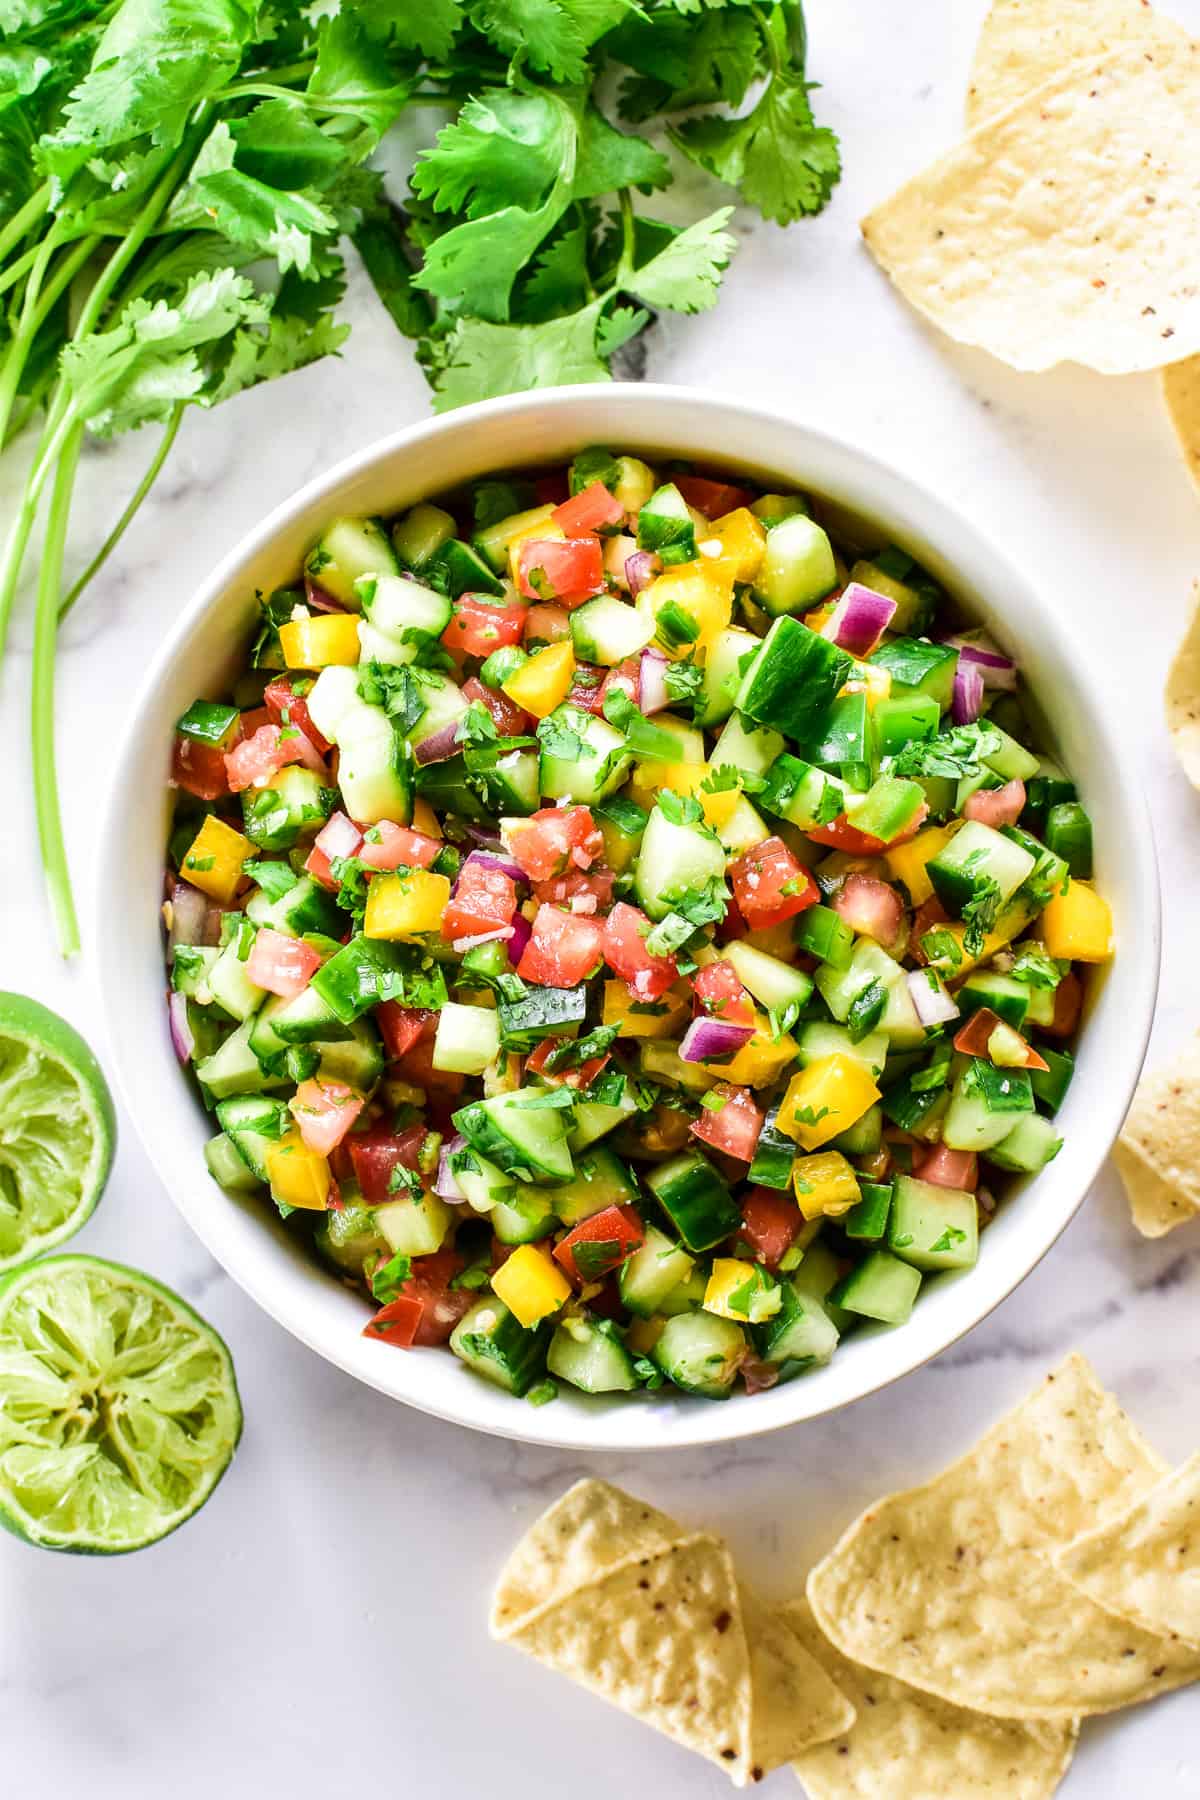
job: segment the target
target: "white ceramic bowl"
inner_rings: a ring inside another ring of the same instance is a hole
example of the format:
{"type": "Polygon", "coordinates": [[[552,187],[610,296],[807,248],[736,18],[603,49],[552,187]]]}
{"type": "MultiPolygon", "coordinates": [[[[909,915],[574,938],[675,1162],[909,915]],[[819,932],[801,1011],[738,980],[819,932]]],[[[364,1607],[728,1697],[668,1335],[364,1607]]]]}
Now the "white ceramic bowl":
{"type": "Polygon", "coordinates": [[[915,1369],[982,1320],[1035,1266],[1077,1211],[1120,1125],[1140,1068],[1151,1023],[1159,959],[1159,895],[1150,823],[1135,771],[1118,746],[1083,631],[939,498],[861,450],[784,418],[686,389],[632,385],[569,388],[488,402],[402,431],[344,462],[271,514],[214,572],[182,613],[147,677],[115,769],[96,916],[107,921],[101,978],[119,1085],[154,1165],[183,1214],[216,1259],[277,1321],[328,1360],[393,1397],[462,1425],[528,1441],[599,1450],[639,1450],[711,1443],[770,1430],[834,1410],[915,1369]],[[672,1393],[606,1402],[565,1391],[555,1405],[538,1410],[500,1393],[442,1350],[403,1353],[361,1337],[366,1306],[272,1224],[262,1203],[226,1196],[210,1181],[200,1152],[213,1127],[172,1055],[166,1028],[159,908],[167,814],[166,778],[174,721],[196,695],[217,694],[244,654],[256,591],[293,579],[304,549],[331,514],[391,512],[495,469],[560,461],[593,442],[641,454],[670,453],[759,472],[820,493],[871,517],[925,563],[1018,658],[1094,819],[1098,878],[1114,909],[1119,955],[1093,990],[1077,1074],[1060,1117],[1065,1144],[1056,1161],[1001,1208],[974,1270],[930,1283],[909,1323],[896,1330],[865,1330],[847,1339],[828,1367],[762,1394],[715,1404],[672,1393]]]}

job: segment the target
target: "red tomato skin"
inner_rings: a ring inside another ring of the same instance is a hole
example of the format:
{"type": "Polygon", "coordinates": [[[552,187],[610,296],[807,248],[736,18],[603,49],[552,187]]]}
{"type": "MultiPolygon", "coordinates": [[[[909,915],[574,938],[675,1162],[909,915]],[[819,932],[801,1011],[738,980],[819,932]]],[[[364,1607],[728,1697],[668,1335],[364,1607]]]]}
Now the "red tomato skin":
{"type": "Polygon", "coordinates": [[[915,1163],[914,1173],[921,1179],[932,1184],[962,1191],[973,1192],[978,1188],[978,1153],[952,1150],[940,1144],[933,1147],[915,1163]]]}
{"type": "Polygon", "coordinates": [[[1060,982],[1055,992],[1055,1002],[1053,1018],[1050,1024],[1039,1028],[1047,1036],[1060,1039],[1070,1037],[1077,1027],[1083,1000],[1083,987],[1078,974],[1071,970],[1060,982]]]}
{"type": "Polygon", "coordinates": [[[403,1292],[422,1301],[423,1310],[414,1341],[417,1346],[432,1346],[445,1344],[458,1323],[479,1296],[469,1289],[453,1289],[450,1284],[466,1265],[466,1258],[454,1248],[444,1248],[430,1255],[414,1259],[410,1278],[403,1292]]]}
{"type": "Polygon", "coordinates": [[[314,747],[297,728],[291,728],[295,734],[286,738],[278,724],[271,722],[259,727],[225,755],[225,762],[229,786],[235,793],[253,785],[262,785],[281,768],[293,763],[301,763],[327,773],[314,747]]]}
{"type": "Polygon", "coordinates": [[[537,1074],[550,1085],[566,1085],[579,1089],[588,1088],[608,1064],[610,1057],[606,1054],[590,1058],[581,1064],[561,1072],[547,1072],[545,1066],[550,1055],[565,1039],[546,1038],[526,1057],[525,1072],[537,1074]]]}
{"type": "Polygon", "coordinates": [[[362,862],[376,870],[392,870],[402,867],[429,868],[444,848],[439,841],[424,834],[386,820],[369,829],[379,834],[377,842],[366,836],[357,853],[362,862]]]}
{"type": "Polygon", "coordinates": [[[614,690],[619,690],[626,694],[636,705],[639,699],[640,683],[640,657],[631,657],[607,671],[599,696],[598,710],[602,715],[605,701],[614,690]]]}
{"type": "Polygon", "coordinates": [[[546,881],[574,870],[588,870],[603,854],[603,839],[587,806],[544,807],[526,819],[514,820],[506,829],[506,840],[510,854],[531,881],[546,881]]]}
{"type": "Polygon", "coordinates": [[[366,1205],[373,1206],[388,1203],[396,1198],[396,1194],[389,1191],[388,1184],[394,1169],[399,1166],[411,1171],[419,1170],[419,1155],[427,1133],[425,1124],[415,1125],[400,1133],[393,1132],[385,1124],[377,1124],[365,1132],[352,1134],[345,1140],[354,1172],[366,1205]]]}
{"type": "Polygon", "coordinates": [[[602,547],[598,537],[590,535],[562,540],[525,539],[521,544],[518,555],[518,592],[529,600],[550,601],[571,608],[605,591],[602,547]]]}
{"type": "Polygon", "coordinates": [[[820,901],[820,891],[810,872],[802,866],[779,837],[768,837],[748,850],[731,865],[729,872],[739,911],[751,931],[778,924],[820,901]],[[798,891],[785,894],[782,889],[794,885],[798,891]]]}
{"type": "Polygon", "coordinates": [[[753,1160],[763,1122],[763,1115],[748,1089],[727,1083],[719,1083],[714,1091],[725,1099],[725,1104],[716,1111],[702,1107],[699,1116],[691,1125],[691,1133],[700,1141],[740,1162],[748,1164],[753,1160]]]}
{"type": "Polygon", "coordinates": [[[856,872],[849,875],[831,904],[834,911],[859,934],[868,936],[885,948],[890,949],[896,944],[904,926],[904,903],[898,891],[888,883],[856,872]]]}
{"type": "Polygon", "coordinates": [[[432,1129],[445,1130],[446,1122],[441,1115],[445,1107],[461,1094],[466,1079],[461,1074],[433,1069],[432,1063],[437,1014],[431,1014],[422,1035],[415,1044],[395,1060],[391,1072],[425,1092],[428,1121],[432,1129]]]}
{"type": "Polygon", "coordinates": [[[755,1259],[771,1270],[776,1269],[804,1223],[799,1207],[788,1193],[762,1187],[750,1189],[743,1202],[743,1220],[737,1236],[754,1251],[755,1259]]]}
{"type": "Polygon", "coordinates": [[[293,998],[303,991],[322,961],[321,953],[302,940],[278,933],[265,926],[256,934],[246,966],[246,973],[251,982],[269,992],[284,998],[293,998]]]}
{"type": "Polygon", "coordinates": [[[752,501],[750,492],[734,485],[697,475],[688,474],[675,477],[675,483],[687,503],[712,520],[741,507],[749,507],[752,501]]]}
{"type": "Polygon", "coordinates": [[[204,800],[211,801],[229,795],[230,788],[224,753],[217,747],[177,734],[173,746],[171,780],[174,785],[204,800]]]}
{"type": "Polygon", "coordinates": [[[333,746],[314,726],[304,697],[293,693],[293,684],[298,678],[292,675],[281,675],[273,678],[264,689],[264,704],[272,719],[280,725],[287,724],[301,731],[322,755],[327,755],[333,746]]]}
{"type": "Polygon", "coordinates": [[[465,937],[475,936],[510,925],[516,910],[517,896],[515,882],[502,870],[467,861],[460,872],[458,883],[442,917],[441,930],[443,938],[450,942],[465,937]]]}
{"type": "Polygon", "coordinates": [[[362,1333],[365,1338],[384,1342],[394,1347],[410,1349],[416,1341],[425,1310],[422,1300],[402,1294],[385,1305],[369,1320],[362,1333]]]}
{"type": "Polygon", "coordinates": [[[569,539],[579,534],[596,531],[602,526],[620,524],[624,518],[624,509],[603,484],[597,480],[555,508],[551,519],[569,539]]]}
{"type": "Polygon", "coordinates": [[[333,877],[331,861],[328,856],[314,845],[305,861],[304,869],[320,885],[330,891],[337,891],[339,884],[333,877]]]}
{"type": "Polygon", "coordinates": [[[551,905],[542,904],[536,914],[530,939],[517,966],[517,973],[524,979],[539,985],[573,987],[585,978],[601,959],[604,939],[603,925],[591,919],[570,915],[551,905]]]}
{"type": "Polygon", "coordinates": [[[881,853],[886,847],[883,840],[854,828],[844,816],[824,826],[814,828],[803,834],[812,842],[838,850],[850,855],[871,855],[881,853]]]}
{"type": "Polygon", "coordinates": [[[730,961],[720,960],[698,970],[691,978],[691,984],[697,1005],[696,1010],[725,1023],[741,1025],[753,1025],[755,1021],[755,1010],[752,998],[744,987],[730,961]]]}
{"type": "Polygon", "coordinates": [[[481,595],[466,593],[453,603],[453,616],[441,635],[441,643],[454,655],[485,658],[498,648],[520,643],[525,630],[527,609],[523,605],[496,603],[481,595]]]}
{"type": "Polygon", "coordinates": [[[593,916],[606,912],[611,904],[615,876],[611,870],[602,869],[589,872],[570,870],[563,875],[544,881],[533,883],[534,897],[540,901],[563,906],[573,913],[585,916],[593,916]]]}
{"type": "Polygon", "coordinates": [[[620,900],[612,909],[605,923],[603,951],[605,961],[617,976],[625,982],[636,1001],[650,1003],[658,1000],[678,979],[677,963],[673,955],[652,955],[645,947],[645,935],[651,928],[649,919],[641,910],[620,900]]]}
{"type": "Polygon", "coordinates": [[[478,701],[486,707],[502,736],[511,737],[528,735],[533,721],[531,715],[501,692],[487,686],[473,676],[463,684],[463,693],[469,700],[478,701]]]}
{"type": "Polygon", "coordinates": [[[594,715],[601,714],[603,700],[607,687],[608,671],[597,665],[577,662],[572,681],[572,686],[567,697],[568,703],[594,715]]]}
{"type": "Polygon", "coordinates": [[[1026,805],[1026,791],[1024,783],[1019,779],[1013,779],[996,790],[979,789],[968,797],[963,808],[964,817],[983,823],[997,829],[1004,825],[1015,825],[1026,805]]]}
{"type": "Polygon", "coordinates": [[[525,619],[524,642],[527,646],[539,646],[562,641],[570,635],[570,626],[568,613],[563,607],[549,603],[537,603],[529,606],[525,619]]]}
{"type": "Polygon", "coordinates": [[[920,905],[914,914],[910,932],[909,951],[915,961],[922,967],[929,961],[921,945],[921,940],[924,934],[938,927],[949,923],[949,919],[936,895],[932,895],[920,905]]]}
{"type": "Polygon", "coordinates": [[[386,1000],[376,1006],[372,1015],[380,1030],[388,1059],[393,1060],[402,1056],[420,1040],[429,1021],[437,1016],[431,1010],[408,1008],[393,1000],[386,1000]]]}
{"type": "Polygon", "coordinates": [[[613,1205],[581,1222],[554,1248],[553,1255],[573,1282],[581,1286],[591,1281],[602,1279],[609,1271],[618,1267],[644,1240],[644,1228],[635,1208],[613,1205]],[[602,1269],[595,1273],[582,1274],[575,1261],[574,1250],[581,1243],[608,1243],[614,1244],[614,1252],[602,1269]]]}

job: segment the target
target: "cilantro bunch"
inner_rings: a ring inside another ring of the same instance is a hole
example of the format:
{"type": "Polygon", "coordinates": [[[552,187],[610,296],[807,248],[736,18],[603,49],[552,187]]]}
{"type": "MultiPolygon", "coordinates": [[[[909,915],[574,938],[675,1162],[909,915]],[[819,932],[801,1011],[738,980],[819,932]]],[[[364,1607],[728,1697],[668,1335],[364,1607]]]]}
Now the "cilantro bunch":
{"type": "Polygon", "coordinates": [[[727,205],[680,227],[643,210],[673,179],[668,154],[631,127],[660,119],[673,146],[781,224],[824,205],[839,174],[837,140],[812,120],[799,0],[328,0],[309,8],[288,0],[0,0],[0,450],[29,430],[29,473],[0,554],[0,653],[34,525],[45,521],[35,600],[32,726],[36,814],[47,881],[63,953],[79,946],[59,812],[52,731],[56,625],[115,547],[160,471],[188,405],[208,406],[341,349],[349,330],[336,319],[350,240],[395,324],[415,341],[439,409],[532,386],[610,379],[613,360],[664,308],[691,314],[712,306],[733,247],[727,205]],[[87,434],[103,439],[150,424],[160,429],[144,476],[90,567],[68,593],[62,579],[76,469],[87,434]],[[389,197],[371,158],[402,113],[430,122],[402,204],[389,197]]]}

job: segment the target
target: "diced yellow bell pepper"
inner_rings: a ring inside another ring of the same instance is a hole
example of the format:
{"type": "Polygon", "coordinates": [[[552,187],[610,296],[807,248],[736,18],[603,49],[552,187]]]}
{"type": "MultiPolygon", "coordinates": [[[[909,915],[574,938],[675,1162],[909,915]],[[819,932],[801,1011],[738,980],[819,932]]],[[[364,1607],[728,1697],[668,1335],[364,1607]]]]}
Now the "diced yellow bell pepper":
{"type": "Polygon", "coordinates": [[[827,1151],[797,1159],[793,1166],[792,1177],[798,1204],[806,1220],[811,1221],[824,1217],[836,1218],[845,1214],[862,1197],[854,1169],[841,1152],[827,1151]]]}
{"type": "Polygon", "coordinates": [[[566,699],[572,684],[576,665],[573,647],[569,638],[538,650],[502,684],[502,691],[523,708],[539,719],[547,717],[566,699]]]}
{"type": "Polygon", "coordinates": [[[760,1015],[754,1035],[730,1060],[720,1063],[707,1063],[697,1065],[718,1078],[741,1086],[760,1087],[769,1085],[797,1055],[796,1041],[786,1034],[776,1042],[772,1040],[766,1021],[760,1015]]]}
{"type": "Polygon", "coordinates": [[[654,1003],[637,1001],[622,980],[611,980],[604,983],[602,1020],[604,1025],[618,1025],[620,1038],[658,1038],[675,1036],[683,1030],[690,1012],[690,1002],[671,989],[654,1003]]]}
{"type": "Polygon", "coordinates": [[[728,824],[739,806],[742,797],[740,788],[723,789],[719,792],[704,792],[703,785],[713,772],[707,763],[667,762],[652,760],[637,765],[629,782],[630,796],[647,809],[653,806],[657,793],[665,788],[675,793],[694,797],[700,803],[706,824],[716,829],[728,824]]]}
{"type": "Polygon", "coordinates": [[[548,1255],[531,1244],[519,1246],[492,1276],[492,1289],[527,1330],[560,1309],[572,1292],[570,1282],[548,1255]]]}
{"type": "Polygon", "coordinates": [[[306,1147],[298,1129],[292,1128],[267,1149],[265,1158],[268,1180],[274,1197],[288,1206],[309,1210],[325,1210],[332,1180],[328,1158],[306,1147]]]}
{"type": "Polygon", "coordinates": [[[626,1345],[634,1355],[648,1355],[652,1352],[666,1325],[666,1318],[655,1315],[649,1318],[634,1318],[629,1327],[626,1336],[626,1345]]]}
{"type": "Polygon", "coordinates": [[[870,663],[858,662],[849,678],[839,691],[839,696],[866,690],[868,707],[873,709],[880,701],[889,698],[891,693],[892,677],[889,670],[870,663]]]}
{"type": "Polygon", "coordinates": [[[1055,895],[1041,915],[1039,931],[1048,953],[1055,958],[1093,963],[1107,961],[1113,953],[1113,924],[1111,910],[1106,900],[1087,882],[1069,879],[1066,893],[1055,895]]]}
{"type": "Polygon", "coordinates": [[[890,874],[905,885],[913,906],[919,906],[932,896],[933,888],[926,871],[926,866],[945,846],[954,834],[955,826],[928,826],[908,842],[886,852],[885,858],[890,874]]]}
{"type": "Polygon", "coordinates": [[[766,545],[766,531],[760,520],[747,508],[737,508],[715,520],[708,528],[706,535],[719,540],[722,547],[722,561],[728,561],[732,564],[734,579],[739,582],[748,583],[753,581],[761,565],[766,545]]]}
{"type": "Polygon", "coordinates": [[[779,1284],[756,1263],[736,1258],[723,1257],[714,1260],[702,1304],[705,1311],[740,1322],[760,1323],[778,1312],[783,1301],[779,1284]]]}
{"type": "Polygon", "coordinates": [[[278,635],[286,666],[291,669],[321,669],[328,666],[351,666],[357,664],[360,654],[357,616],[350,613],[335,613],[290,621],[279,628],[278,635]]]}
{"type": "Polygon", "coordinates": [[[242,862],[254,853],[250,840],[211,813],[206,818],[184,857],[180,872],[186,881],[220,903],[232,901],[243,876],[242,862]]]}
{"type": "Polygon", "coordinates": [[[819,633],[830,617],[834,609],[832,602],[819,605],[803,615],[802,621],[809,630],[819,633]]]}
{"type": "Polygon", "coordinates": [[[813,1063],[790,1080],[778,1113],[777,1128],[800,1144],[805,1151],[815,1150],[853,1125],[880,1097],[880,1092],[865,1065],[843,1053],[834,1053],[813,1063]]]}
{"type": "Polygon", "coordinates": [[[528,515],[528,522],[515,531],[507,540],[507,550],[509,559],[510,577],[514,584],[518,584],[520,546],[527,540],[546,541],[562,541],[566,537],[561,527],[550,522],[554,507],[547,505],[540,508],[531,509],[528,515]]]}
{"type": "Polygon", "coordinates": [[[721,561],[699,560],[669,567],[638,594],[637,608],[655,623],[656,643],[669,658],[681,659],[706,649],[729,624],[732,616],[733,572],[721,561]],[[660,618],[666,608],[672,608],[664,621],[660,618]]]}
{"type": "Polygon", "coordinates": [[[431,806],[421,795],[414,798],[411,826],[413,830],[438,839],[443,838],[443,832],[439,821],[431,806]]]}
{"type": "Polygon", "coordinates": [[[789,919],[779,924],[769,927],[764,927],[749,933],[741,941],[748,946],[789,964],[795,963],[799,951],[792,935],[793,920],[789,919]]]}
{"type": "Polygon", "coordinates": [[[442,916],[449,902],[451,884],[446,877],[426,870],[417,869],[375,874],[368,887],[363,929],[366,936],[381,939],[410,939],[439,930],[442,916]]]}
{"type": "Polygon", "coordinates": [[[958,946],[960,961],[953,966],[940,969],[946,979],[955,980],[989,959],[1006,946],[1029,924],[1034,915],[1033,909],[1024,901],[1013,901],[1001,917],[996,926],[987,936],[976,954],[969,953],[965,947],[966,927],[957,921],[936,929],[949,932],[958,946]]]}

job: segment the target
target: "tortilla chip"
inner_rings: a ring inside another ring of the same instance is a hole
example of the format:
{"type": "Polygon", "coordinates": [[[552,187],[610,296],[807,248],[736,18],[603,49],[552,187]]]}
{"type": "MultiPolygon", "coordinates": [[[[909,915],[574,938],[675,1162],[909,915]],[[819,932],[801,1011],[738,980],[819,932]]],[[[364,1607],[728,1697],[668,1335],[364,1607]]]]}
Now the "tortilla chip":
{"type": "Polygon", "coordinates": [[[869,216],[861,226],[870,250],[907,299],[950,336],[986,349],[1018,369],[1039,370],[1070,360],[1110,374],[1154,368],[1200,351],[1200,131],[1200,47],[1171,39],[1153,47],[1131,43],[1105,57],[1072,64],[976,130],[869,216]]]}
{"type": "Polygon", "coordinates": [[[1187,776],[1195,787],[1200,788],[1200,582],[1194,590],[1196,602],[1187,631],[1170,667],[1165,692],[1166,720],[1174,748],[1187,776]]]}
{"type": "Polygon", "coordinates": [[[1141,1079],[1112,1155],[1129,1199],[1134,1224],[1145,1236],[1156,1237],[1200,1215],[1200,1039],[1198,1035],[1169,1062],[1141,1079]]]}
{"type": "Polygon", "coordinates": [[[1068,1718],[1134,1704],[1200,1676],[1200,1656],[1177,1641],[1151,1635],[1114,1618],[1068,1584],[1049,1560],[1054,1550],[1097,1523],[1124,1510],[1152,1488],[1165,1469],[1082,1358],[1074,1355],[961,1460],[925,1486],[886,1498],[862,1515],[808,1579],[808,1595],[819,1627],[848,1658],[963,1706],[1008,1718],[1068,1718]]]}
{"type": "Polygon", "coordinates": [[[1060,1550],[1055,1557],[1056,1566],[1075,1586],[1108,1611],[1161,1636],[1172,1635],[1200,1650],[1200,1457],[1199,1453],[1168,1475],[1118,1518],[1111,1519],[1060,1550]]]}
{"type": "Polygon", "coordinates": [[[1200,486],[1200,357],[1191,357],[1165,368],[1162,378],[1164,398],[1189,471],[1194,481],[1200,486]]]}
{"type": "Polygon", "coordinates": [[[751,1661],[752,1693],[750,1757],[752,1778],[785,1764],[811,1746],[853,1728],[854,1708],[802,1643],[783,1614],[766,1607],[752,1592],[739,1582],[739,1595],[751,1661]]]}
{"type": "Polygon", "coordinates": [[[1188,34],[1171,19],[1155,13],[1143,0],[994,0],[978,39],[967,96],[966,121],[971,128],[1018,102],[1076,61],[1103,58],[1124,44],[1156,37],[1162,42],[1185,42],[1188,34]]]}
{"type": "Polygon", "coordinates": [[[806,1600],[785,1609],[785,1616],[807,1648],[856,1707],[857,1719],[851,1730],[836,1740],[809,1748],[793,1761],[793,1768],[812,1800],[1050,1800],[1070,1765],[1078,1735],[1078,1723],[1007,1720],[969,1711],[849,1661],[820,1633],[806,1600]]]}

